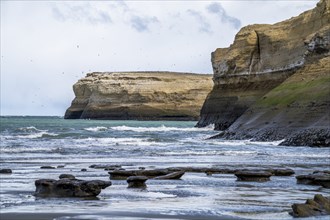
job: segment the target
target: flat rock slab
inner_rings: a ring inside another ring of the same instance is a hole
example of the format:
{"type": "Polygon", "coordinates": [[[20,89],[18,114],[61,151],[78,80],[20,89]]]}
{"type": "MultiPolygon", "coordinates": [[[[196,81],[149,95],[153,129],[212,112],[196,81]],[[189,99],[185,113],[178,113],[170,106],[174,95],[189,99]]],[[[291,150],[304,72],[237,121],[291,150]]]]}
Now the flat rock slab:
{"type": "Polygon", "coordinates": [[[49,179],[40,179],[35,181],[36,190],[33,196],[42,197],[94,197],[100,194],[101,190],[106,188],[111,185],[111,181],[94,180],[88,181],[73,179],[64,178],[59,180],[49,179]]]}
{"type": "Polygon", "coordinates": [[[110,175],[110,179],[113,180],[124,180],[131,176],[145,176],[149,178],[154,178],[158,176],[163,176],[173,172],[166,169],[155,169],[153,170],[116,170],[108,172],[110,175]]]}
{"type": "Polygon", "coordinates": [[[185,173],[185,171],[180,171],[176,172],[173,172],[166,175],[156,177],[153,179],[162,180],[169,180],[180,179],[185,173]]]}
{"type": "Polygon", "coordinates": [[[109,170],[113,170],[118,169],[122,167],[121,165],[117,165],[101,164],[94,164],[90,166],[89,167],[89,168],[100,169],[109,170]]]}
{"type": "Polygon", "coordinates": [[[240,170],[235,173],[235,177],[236,176],[238,181],[254,181],[259,182],[270,181],[270,177],[272,176],[272,173],[266,171],[250,170],[240,170]]]}
{"type": "MultiPolygon", "coordinates": [[[[232,169],[226,168],[210,167],[212,168],[206,167],[170,167],[166,169],[170,171],[181,171],[199,173],[206,173],[207,175],[218,174],[233,174],[241,170],[239,169],[232,169]]],[[[274,168],[263,168],[257,171],[264,171],[269,172],[276,176],[290,176],[294,174],[295,173],[292,169],[274,168]]]]}
{"type": "Polygon", "coordinates": [[[295,217],[307,217],[325,215],[330,215],[330,199],[325,197],[320,194],[314,195],[314,199],[307,199],[305,204],[293,204],[292,207],[292,212],[289,213],[295,217]]]}
{"type": "Polygon", "coordinates": [[[326,171],[316,171],[316,172],[306,175],[302,175],[296,176],[297,182],[299,184],[318,185],[322,186],[325,188],[330,188],[330,173],[329,173],[326,171]]]}
{"type": "Polygon", "coordinates": [[[296,173],[291,169],[266,169],[265,171],[272,173],[275,176],[290,176],[296,173]]]}
{"type": "Polygon", "coordinates": [[[211,167],[212,168],[204,167],[170,167],[166,169],[170,171],[181,171],[197,173],[201,173],[216,174],[232,174],[236,172],[238,170],[234,169],[223,168],[211,167]]]}
{"type": "Polygon", "coordinates": [[[128,188],[146,188],[147,186],[145,182],[148,180],[148,177],[144,176],[131,176],[127,178],[128,188]]]}

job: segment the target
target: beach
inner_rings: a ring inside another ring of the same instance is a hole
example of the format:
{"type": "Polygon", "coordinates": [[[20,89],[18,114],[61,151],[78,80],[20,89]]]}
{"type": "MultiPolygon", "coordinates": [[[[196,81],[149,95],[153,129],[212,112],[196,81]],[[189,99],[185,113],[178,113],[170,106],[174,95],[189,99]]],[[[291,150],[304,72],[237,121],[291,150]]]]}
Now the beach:
{"type": "MultiPolygon", "coordinates": [[[[278,146],[278,142],[231,141],[218,139],[207,139],[217,133],[210,127],[198,129],[193,126],[197,122],[141,121],[64,120],[60,117],[1,117],[1,168],[12,168],[12,174],[0,174],[1,219],[267,219],[293,219],[289,214],[292,203],[301,203],[317,194],[330,195],[330,190],[320,186],[297,184],[295,176],[301,174],[307,174],[317,170],[328,170],[330,159],[327,148],[294,147],[278,146]],[[144,169],[148,170],[173,167],[184,167],[230,169],[293,169],[296,175],[288,176],[271,176],[270,181],[264,182],[251,182],[237,181],[236,175],[228,173],[207,175],[203,172],[187,172],[178,180],[164,180],[148,179],[146,189],[129,189],[125,180],[111,180],[112,185],[104,190],[95,198],[40,198],[33,195],[36,189],[34,183],[38,179],[57,179],[62,174],[73,174],[77,179],[109,181],[110,172],[98,167],[115,165],[127,170],[144,169]],[[49,166],[55,169],[41,169],[42,166],[49,166]]],[[[316,219],[326,219],[326,217],[319,217],[316,219]]]]}

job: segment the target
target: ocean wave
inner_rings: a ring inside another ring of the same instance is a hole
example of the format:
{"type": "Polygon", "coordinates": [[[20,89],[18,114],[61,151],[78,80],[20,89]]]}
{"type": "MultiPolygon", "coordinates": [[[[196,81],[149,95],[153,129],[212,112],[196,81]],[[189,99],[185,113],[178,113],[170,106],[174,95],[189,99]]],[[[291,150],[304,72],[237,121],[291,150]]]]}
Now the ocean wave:
{"type": "Polygon", "coordinates": [[[47,130],[42,130],[35,128],[37,127],[31,126],[27,126],[29,127],[21,127],[17,129],[18,131],[25,132],[30,132],[28,133],[34,132],[38,132],[45,131],[47,130]]]}
{"type": "Polygon", "coordinates": [[[95,126],[97,127],[92,127],[84,128],[84,130],[95,132],[102,131],[104,131],[108,129],[107,127],[99,126],[95,126]]]}
{"type": "Polygon", "coordinates": [[[183,128],[177,127],[167,127],[164,125],[157,127],[133,127],[122,125],[124,126],[119,126],[111,127],[112,130],[122,131],[126,131],[143,132],[158,132],[177,131],[185,131],[189,132],[194,131],[211,131],[214,129],[211,127],[204,127],[204,128],[188,127],[183,128]]]}
{"type": "Polygon", "coordinates": [[[29,139],[42,138],[51,137],[58,136],[58,134],[52,133],[50,133],[46,131],[41,131],[43,132],[33,133],[35,134],[22,135],[12,136],[16,138],[29,139]]]}
{"type": "Polygon", "coordinates": [[[169,156],[212,156],[216,155],[227,156],[238,156],[253,155],[257,155],[257,152],[255,151],[216,151],[212,150],[206,151],[200,151],[186,150],[184,151],[174,151],[157,153],[154,155],[169,156]]]}

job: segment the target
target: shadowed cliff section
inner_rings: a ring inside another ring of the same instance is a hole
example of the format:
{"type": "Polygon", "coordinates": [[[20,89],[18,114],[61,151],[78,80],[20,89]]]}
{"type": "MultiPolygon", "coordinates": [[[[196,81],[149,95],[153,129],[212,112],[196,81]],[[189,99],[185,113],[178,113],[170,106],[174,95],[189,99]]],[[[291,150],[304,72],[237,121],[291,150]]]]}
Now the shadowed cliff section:
{"type": "MultiPolygon", "coordinates": [[[[296,17],[272,25],[264,24],[249,25],[241,29],[236,36],[233,44],[228,48],[219,48],[212,53],[212,63],[214,74],[213,80],[214,86],[211,92],[208,96],[201,110],[201,118],[196,126],[200,127],[215,124],[215,130],[226,130],[251,106],[267,93],[278,86],[298,70],[308,65],[306,60],[309,53],[323,54],[322,56],[328,56],[329,22],[329,0],[323,0],[318,3],[316,8],[305,12],[296,17]],[[324,43],[317,44],[320,39],[324,43]]],[[[323,71],[327,71],[324,67],[323,71]]]]}
{"type": "Polygon", "coordinates": [[[212,82],[211,75],[168,72],[104,72],[102,73],[90,73],[84,78],[79,80],[73,87],[74,92],[76,96],[71,105],[67,110],[65,114],[65,119],[88,119],[137,120],[198,120],[201,107],[207,95],[210,91],[212,87],[212,82]]]}

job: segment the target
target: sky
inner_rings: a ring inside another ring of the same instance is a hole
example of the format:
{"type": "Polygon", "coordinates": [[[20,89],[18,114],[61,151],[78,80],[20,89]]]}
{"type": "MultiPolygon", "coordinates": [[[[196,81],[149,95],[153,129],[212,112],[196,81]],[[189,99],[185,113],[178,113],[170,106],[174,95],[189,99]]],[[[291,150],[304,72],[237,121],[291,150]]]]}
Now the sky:
{"type": "Polygon", "coordinates": [[[1,60],[0,89],[0,115],[45,115],[63,116],[74,97],[72,85],[89,72],[116,71],[168,71],[202,73],[212,73],[211,54],[216,48],[227,47],[233,42],[235,34],[244,26],[257,23],[265,23],[272,24],[290,18],[315,7],[317,0],[265,1],[240,1],[236,0],[218,1],[63,1],[1,1],[1,60]]]}

